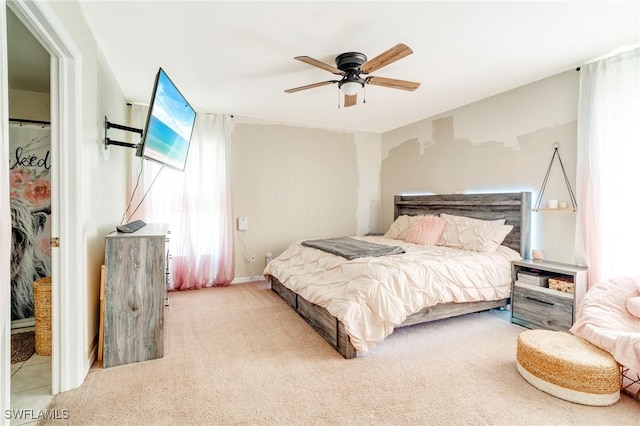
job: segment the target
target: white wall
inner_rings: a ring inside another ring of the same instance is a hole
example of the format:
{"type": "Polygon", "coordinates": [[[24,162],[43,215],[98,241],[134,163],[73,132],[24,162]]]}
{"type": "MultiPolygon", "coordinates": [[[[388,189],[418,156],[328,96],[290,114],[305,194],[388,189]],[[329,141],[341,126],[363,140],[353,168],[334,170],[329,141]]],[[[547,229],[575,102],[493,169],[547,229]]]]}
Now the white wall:
{"type": "Polygon", "coordinates": [[[9,114],[11,118],[26,119],[42,121],[50,121],[50,94],[24,90],[10,89],[9,90],[9,114]]]}
{"type": "Polygon", "coordinates": [[[265,254],[270,251],[275,257],[293,242],[300,239],[362,234],[379,231],[380,177],[380,135],[300,127],[236,118],[231,153],[231,174],[234,217],[249,217],[249,230],[243,235],[236,230],[236,281],[262,275],[265,263],[265,254]],[[244,261],[251,253],[256,254],[256,263],[244,261]]]}
{"type": "MultiPolygon", "coordinates": [[[[578,72],[572,70],[435,116],[386,133],[382,135],[382,227],[387,230],[393,220],[393,195],[403,193],[503,192],[531,190],[535,202],[553,153],[553,142],[561,143],[560,152],[571,186],[575,191],[578,86],[579,80],[578,72]]],[[[533,248],[544,249],[547,260],[574,263],[575,213],[533,213],[533,248]]],[[[553,167],[543,199],[570,200],[557,161],[553,167]]]]}

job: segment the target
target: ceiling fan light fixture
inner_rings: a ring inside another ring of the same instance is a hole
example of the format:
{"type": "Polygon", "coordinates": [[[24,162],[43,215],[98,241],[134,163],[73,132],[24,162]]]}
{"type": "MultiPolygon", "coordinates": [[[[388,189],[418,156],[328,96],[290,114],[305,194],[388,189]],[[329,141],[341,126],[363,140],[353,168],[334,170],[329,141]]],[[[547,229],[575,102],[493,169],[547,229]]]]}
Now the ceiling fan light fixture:
{"type": "MultiPolygon", "coordinates": [[[[348,107],[356,105],[360,94],[364,94],[365,85],[373,85],[409,91],[415,91],[421,84],[417,82],[374,76],[370,74],[413,53],[409,47],[402,43],[399,43],[369,61],[364,53],[354,52],[346,52],[339,55],[335,58],[336,67],[306,56],[298,56],[294,59],[343,77],[339,80],[330,80],[284,90],[287,94],[331,84],[338,83],[338,96],[343,95],[344,99],[343,106],[348,107]]],[[[366,102],[363,95],[362,103],[366,102]]]]}
{"type": "Polygon", "coordinates": [[[346,95],[355,95],[359,94],[362,89],[364,85],[364,83],[360,81],[344,81],[346,82],[342,82],[339,86],[340,90],[346,95]]]}

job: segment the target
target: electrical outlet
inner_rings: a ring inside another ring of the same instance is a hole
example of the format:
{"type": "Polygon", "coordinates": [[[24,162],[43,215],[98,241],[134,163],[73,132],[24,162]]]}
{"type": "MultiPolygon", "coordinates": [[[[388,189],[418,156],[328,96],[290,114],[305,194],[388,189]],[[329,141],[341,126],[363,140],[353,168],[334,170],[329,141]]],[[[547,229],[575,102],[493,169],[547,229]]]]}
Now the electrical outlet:
{"type": "Polygon", "coordinates": [[[250,262],[255,262],[256,260],[256,255],[252,253],[251,255],[250,253],[250,262]]]}

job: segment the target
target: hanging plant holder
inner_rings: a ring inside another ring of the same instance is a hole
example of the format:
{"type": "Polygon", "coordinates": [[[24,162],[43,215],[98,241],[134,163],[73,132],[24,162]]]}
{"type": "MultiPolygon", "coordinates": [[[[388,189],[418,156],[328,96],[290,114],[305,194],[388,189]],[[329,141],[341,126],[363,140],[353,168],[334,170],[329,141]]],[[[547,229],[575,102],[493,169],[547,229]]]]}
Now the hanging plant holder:
{"type": "Polygon", "coordinates": [[[542,185],[534,207],[532,210],[537,211],[546,210],[544,211],[565,210],[570,209],[575,212],[577,209],[577,204],[576,199],[568,178],[561,158],[558,150],[561,145],[556,141],[553,145],[554,151],[542,185]],[[540,208],[544,192],[547,184],[551,169],[556,158],[558,158],[569,195],[571,203],[571,208],[540,208]]]}

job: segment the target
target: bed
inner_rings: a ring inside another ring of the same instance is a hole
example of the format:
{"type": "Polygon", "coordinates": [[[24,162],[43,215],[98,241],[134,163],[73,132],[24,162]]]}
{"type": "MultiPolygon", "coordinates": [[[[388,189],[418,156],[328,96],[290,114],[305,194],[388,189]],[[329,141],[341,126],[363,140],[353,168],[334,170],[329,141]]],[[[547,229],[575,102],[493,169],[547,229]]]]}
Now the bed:
{"type": "Polygon", "coordinates": [[[298,240],[267,265],[264,274],[271,283],[271,288],[319,333],[332,346],[345,358],[353,358],[370,350],[397,328],[505,306],[509,304],[511,284],[511,260],[530,257],[531,192],[512,193],[428,195],[398,195],[394,197],[394,224],[385,235],[351,237],[367,244],[400,247],[405,253],[386,256],[362,257],[351,260],[304,245],[298,240]],[[510,229],[500,245],[499,241],[494,252],[487,253],[439,245],[421,245],[389,237],[394,227],[403,220],[411,220],[434,216],[468,219],[483,224],[496,222],[495,227],[510,229]]]}

